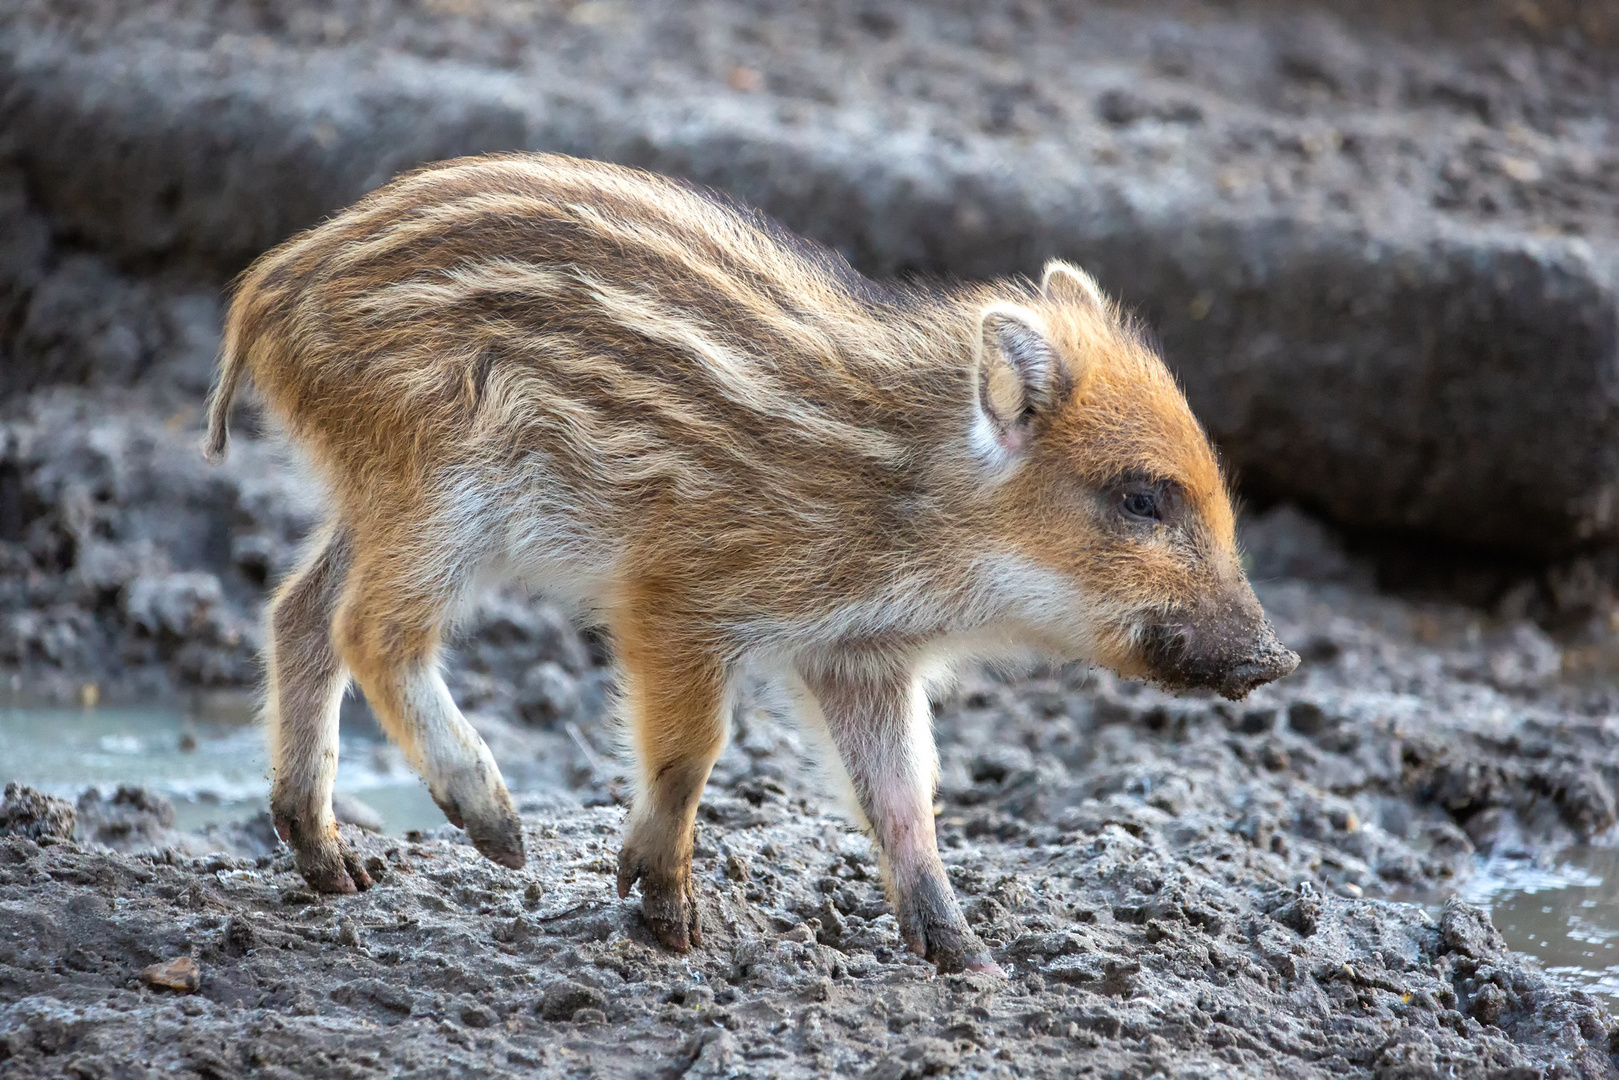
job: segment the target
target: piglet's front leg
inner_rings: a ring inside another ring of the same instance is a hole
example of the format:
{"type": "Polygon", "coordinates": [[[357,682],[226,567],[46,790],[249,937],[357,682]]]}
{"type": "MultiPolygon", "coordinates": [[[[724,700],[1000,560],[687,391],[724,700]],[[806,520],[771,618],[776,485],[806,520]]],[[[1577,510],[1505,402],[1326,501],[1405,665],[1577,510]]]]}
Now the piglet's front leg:
{"type": "Polygon", "coordinates": [[[802,673],[851,782],[855,798],[880,849],[884,884],[906,945],[945,972],[975,971],[1004,975],[979,938],[968,927],[938,854],[932,807],[937,775],[937,760],[926,696],[911,672],[900,663],[879,660],[802,673]]]}

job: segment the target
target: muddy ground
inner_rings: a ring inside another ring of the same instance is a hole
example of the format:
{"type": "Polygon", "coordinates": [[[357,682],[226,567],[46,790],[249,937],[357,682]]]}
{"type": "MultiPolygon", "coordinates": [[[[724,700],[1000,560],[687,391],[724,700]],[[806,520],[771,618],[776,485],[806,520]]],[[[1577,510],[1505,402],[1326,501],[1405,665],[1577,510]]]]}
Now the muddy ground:
{"type": "Polygon", "coordinates": [[[1006,678],[975,674],[939,705],[941,847],[966,908],[1011,978],[939,977],[901,949],[869,848],[819,789],[807,744],[761,691],[747,701],[703,806],[698,853],[707,942],[687,958],[662,953],[612,886],[623,807],[605,650],[538,599],[499,593],[471,612],[449,664],[453,691],[493,747],[524,811],[531,865],[515,873],[480,860],[455,828],[404,839],[352,832],[380,883],[356,898],[311,896],[263,819],[181,834],[161,800],[139,791],[87,795],[72,809],[14,789],[0,808],[0,1076],[514,1074],[570,1076],[1614,1076],[1619,1029],[1603,1003],[1550,981],[1449,893],[1482,851],[1538,856],[1574,841],[1613,842],[1619,762],[1609,551],[1564,552],[1571,532],[1607,528],[1589,506],[1609,476],[1608,328],[1613,25],[1600,4],[1482,4],[1473,23],[1347,17],[1338,5],[978,5],[935,12],[873,4],[777,6],[719,0],[706,5],[342,4],[18,5],[0,19],[0,226],[0,674],[17,700],[162,700],[205,711],[253,707],[261,603],[318,515],[319,496],[272,436],[244,416],[227,465],[211,469],[195,453],[226,276],[262,247],[423,156],[535,143],[654,165],[732,187],[880,273],[1024,271],[1075,244],[1143,308],[1257,497],[1243,532],[1258,590],[1302,670],[1239,705],[1163,694],[1079,668],[1006,678]],[[1484,521],[1513,564],[1442,550],[1484,521]],[[1363,304],[1308,292],[1340,278],[1366,286],[1363,304]],[[1330,529],[1279,495],[1337,518],[1330,529]]]}
{"type": "MultiPolygon", "coordinates": [[[[613,885],[623,792],[597,705],[507,707],[497,694],[477,720],[519,788],[531,865],[513,872],[481,860],[456,828],[402,839],[349,831],[380,883],[360,897],[315,897],[304,886],[262,819],[189,837],[168,830],[162,806],[134,792],[81,800],[76,831],[66,806],[10,792],[0,848],[0,1071],[9,1076],[172,1074],[338,1076],[506,1071],[564,1076],[1611,1076],[1619,1026],[1597,999],[1556,985],[1505,947],[1480,910],[1442,897],[1480,848],[1525,852],[1612,830],[1618,729],[1607,695],[1563,687],[1564,650],[1530,622],[1498,623],[1467,609],[1380,597],[1323,528],[1287,509],[1251,521],[1247,531],[1268,610],[1307,662],[1299,674],[1240,703],[1178,698],[1075,668],[1010,680],[974,676],[941,709],[940,845],[970,916],[1012,978],[940,977],[902,949],[876,880],[874,853],[819,791],[803,743],[760,694],[737,711],[736,736],[704,798],[696,863],[707,931],[703,949],[681,958],[660,950],[613,885]],[[194,994],[150,986],[142,970],[177,957],[194,959],[201,980],[194,994]]],[[[562,648],[550,681],[561,685],[567,663],[589,672],[589,655],[562,648]]]]}

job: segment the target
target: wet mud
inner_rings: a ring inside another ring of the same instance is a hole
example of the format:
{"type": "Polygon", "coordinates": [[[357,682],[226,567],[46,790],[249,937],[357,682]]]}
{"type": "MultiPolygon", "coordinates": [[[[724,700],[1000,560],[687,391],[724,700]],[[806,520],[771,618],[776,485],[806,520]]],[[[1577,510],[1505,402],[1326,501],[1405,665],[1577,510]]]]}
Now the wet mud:
{"type": "Polygon", "coordinates": [[[1283,556],[1352,580],[1270,579],[1261,590],[1281,634],[1307,657],[1302,672],[1235,705],[1210,697],[1177,698],[1076,667],[1006,679],[976,674],[940,706],[940,848],[970,920],[1011,977],[942,976],[904,950],[881,891],[873,849],[819,788],[811,745],[760,691],[737,711],[734,738],[703,800],[696,857],[705,946],[685,956],[664,951],[614,883],[624,812],[610,726],[598,716],[477,718],[510,776],[547,763],[518,788],[530,866],[517,872],[487,862],[454,827],[394,838],[344,826],[378,884],[358,897],[313,895],[263,821],[180,835],[135,791],[70,807],[15,791],[0,820],[0,1042],[8,1075],[113,1075],[133,1066],[209,1076],[510,1070],[560,1076],[1444,1076],[1610,1076],[1619,1032],[1604,1003],[1510,952],[1482,909],[1446,895],[1471,874],[1478,850],[1506,853],[1605,836],[1614,820],[1614,725],[1603,702],[1562,685],[1559,646],[1531,624],[1493,625],[1471,610],[1383,597],[1352,581],[1356,566],[1320,527],[1286,510],[1249,526],[1256,569],[1283,556]],[[195,992],[155,985],[146,970],[184,956],[198,966],[195,992]]]}

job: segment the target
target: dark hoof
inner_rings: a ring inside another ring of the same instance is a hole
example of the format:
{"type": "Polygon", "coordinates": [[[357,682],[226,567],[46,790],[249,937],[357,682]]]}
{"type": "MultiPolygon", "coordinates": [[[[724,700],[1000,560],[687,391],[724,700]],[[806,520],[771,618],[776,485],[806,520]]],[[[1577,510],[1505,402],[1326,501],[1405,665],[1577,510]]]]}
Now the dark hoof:
{"type": "Polygon", "coordinates": [[[951,974],[973,971],[1005,975],[989,956],[984,945],[966,924],[948,883],[924,877],[900,900],[898,915],[902,938],[912,951],[935,965],[939,974],[951,974]]]}
{"type": "Polygon", "coordinates": [[[936,932],[935,937],[920,954],[934,965],[939,974],[956,974],[971,971],[976,971],[1004,975],[1000,968],[988,955],[971,931],[962,926],[959,932],[936,932]]]}
{"type": "Polygon", "coordinates": [[[369,889],[373,883],[360,860],[338,834],[335,825],[313,831],[313,835],[303,827],[301,819],[294,815],[275,814],[274,821],[277,834],[292,848],[296,868],[313,890],[329,894],[349,894],[369,889]]]}
{"type": "Polygon", "coordinates": [[[477,850],[488,859],[502,866],[512,869],[522,869],[526,863],[526,857],[520,822],[514,812],[510,817],[491,829],[479,828],[468,829],[469,836],[477,850]]]}
{"type": "Polygon", "coordinates": [[[333,894],[348,894],[369,889],[373,882],[359,858],[339,839],[334,846],[307,852],[294,848],[295,865],[310,887],[318,892],[333,894]]]}
{"type": "Polygon", "coordinates": [[[651,873],[640,859],[630,855],[627,849],[620,857],[617,885],[619,898],[627,898],[633,886],[639,881],[642,897],[642,918],[659,942],[666,948],[678,953],[684,953],[702,944],[702,935],[694,888],[688,871],[681,879],[669,878],[651,873]]]}
{"type": "Polygon", "coordinates": [[[521,869],[527,864],[520,819],[502,788],[499,806],[493,807],[482,817],[465,815],[458,799],[433,797],[451,824],[466,831],[476,850],[485,857],[502,866],[512,869],[521,869]]]}
{"type": "Polygon", "coordinates": [[[430,788],[430,794],[434,802],[444,814],[447,821],[454,827],[465,829],[465,823],[458,804],[455,799],[449,797],[441,798],[436,794],[432,793],[430,788]]]}
{"type": "Polygon", "coordinates": [[[642,907],[643,919],[663,946],[675,952],[683,953],[702,944],[701,930],[694,897],[658,892],[648,893],[643,884],[642,907]]]}

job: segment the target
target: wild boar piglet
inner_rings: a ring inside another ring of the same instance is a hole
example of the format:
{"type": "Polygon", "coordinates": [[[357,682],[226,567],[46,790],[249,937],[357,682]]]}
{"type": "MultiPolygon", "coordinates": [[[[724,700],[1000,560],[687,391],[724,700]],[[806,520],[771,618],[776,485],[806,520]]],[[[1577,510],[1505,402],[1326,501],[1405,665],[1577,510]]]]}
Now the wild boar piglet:
{"type": "Polygon", "coordinates": [[[333,823],[339,701],[352,677],[446,814],[488,858],[514,868],[525,862],[519,818],[489,750],[458,710],[438,671],[441,638],[478,583],[520,578],[605,629],[615,655],[638,782],[619,862],[619,894],[640,883],[644,919],[664,945],[681,951],[701,941],[691,870],[694,818],[743,670],[774,674],[802,707],[880,850],[884,881],[906,944],[945,970],[997,968],[964,919],[937,852],[932,808],[937,766],[926,688],[968,661],[1027,657],[1095,663],[1129,676],[1237,697],[1292,670],[1298,659],[1277,641],[1238,563],[1230,498],[1212,449],[1165,366],[1084,271],[1053,260],[1039,280],[924,288],[871,282],[835,255],[724,199],[653,174],[537,153],[458,160],[410,173],[262,257],[238,281],[226,326],[218,383],[210,402],[209,453],[223,454],[233,395],[244,374],[327,488],[329,518],[269,607],[268,700],[275,825],[315,889],[349,892],[370,882],[333,823]]]}

